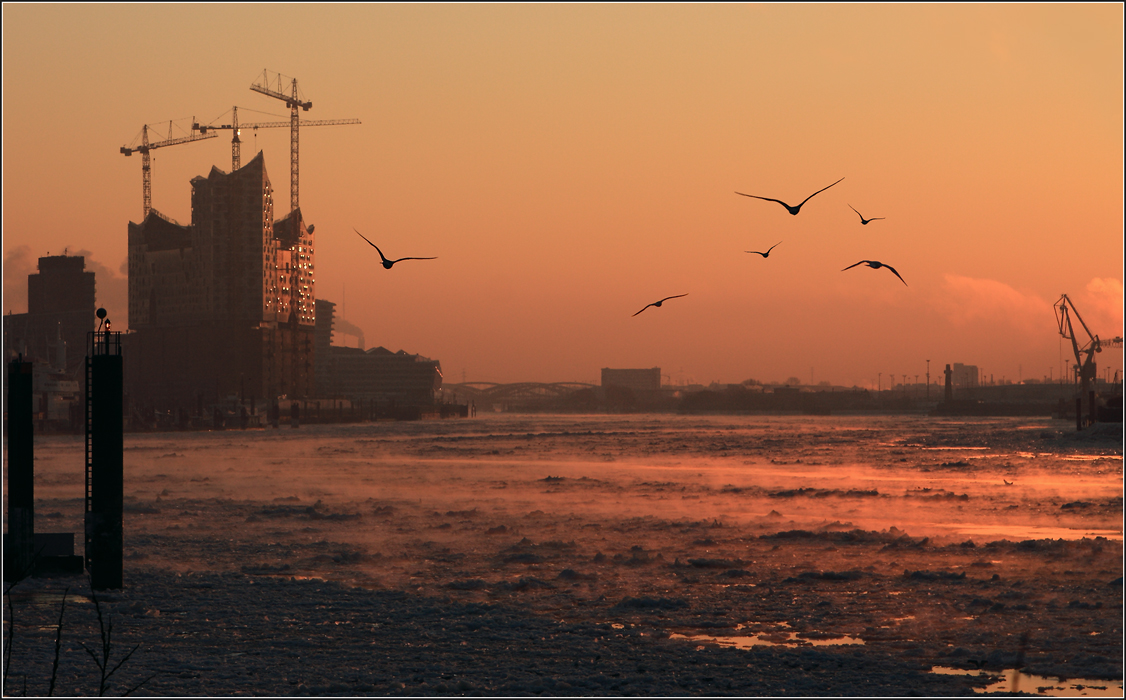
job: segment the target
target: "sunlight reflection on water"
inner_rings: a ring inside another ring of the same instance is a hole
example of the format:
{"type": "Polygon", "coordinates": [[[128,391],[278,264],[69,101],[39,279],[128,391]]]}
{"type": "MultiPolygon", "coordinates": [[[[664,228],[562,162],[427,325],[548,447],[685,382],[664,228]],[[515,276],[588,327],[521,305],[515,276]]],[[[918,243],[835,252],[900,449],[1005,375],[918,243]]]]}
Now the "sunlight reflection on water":
{"type": "MultiPolygon", "coordinates": [[[[15,590],[8,594],[13,602],[39,607],[59,607],[62,603],[64,595],[62,591],[42,590],[21,591],[15,590]]],[[[85,604],[92,604],[92,599],[86,596],[68,592],[66,598],[66,605],[85,604]]]]}
{"type": "Polygon", "coordinates": [[[999,675],[1000,679],[996,682],[982,688],[973,689],[978,693],[1005,693],[1022,692],[1044,696],[1061,697],[1085,696],[1090,697],[1123,697],[1123,680],[1062,679],[1022,673],[1015,669],[1006,669],[999,674],[995,674],[984,670],[968,670],[937,666],[931,669],[932,673],[942,675],[999,675]]]}
{"type": "Polygon", "coordinates": [[[700,644],[716,644],[720,646],[728,646],[740,649],[748,649],[755,646],[800,646],[865,645],[862,639],[850,637],[846,635],[824,639],[812,639],[799,637],[799,633],[789,632],[748,636],[719,636],[670,634],[669,638],[683,640],[700,644]]]}
{"type": "Polygon", "coordinates": [[[1019,525],[1015,526],[1003,525],[976,525],[928,523],[927,526],[947,528],[961,535],[984,537],[994,537],[1015,540],[1058,539],[1072,540],[1101,537],[1111,540],[1123,540],[1123,530],[1095,529],[1081,529],[1019,525]]]}

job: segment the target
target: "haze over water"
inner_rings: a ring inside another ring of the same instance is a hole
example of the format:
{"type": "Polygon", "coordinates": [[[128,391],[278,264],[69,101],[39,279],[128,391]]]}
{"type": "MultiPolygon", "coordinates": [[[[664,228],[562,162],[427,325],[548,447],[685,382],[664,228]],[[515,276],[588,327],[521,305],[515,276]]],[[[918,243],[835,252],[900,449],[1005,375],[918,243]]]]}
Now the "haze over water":
{"type": "MultiPolygon", "coordinates": [[[[334,539],[386,556],[421,537],[459,548],[499,525],[518,533],[535,526],[580,537],[576,523],[639,518],[666,521],[718,521],[729,525],[768,522],[776,529],[897,529],[912,536],[946,540],[1121,538],[1122,446],[1104,443],[1092,452],[1087,444],[1062,438],[1061,422],[1048,419],[1007,418],[958,420],[909,417],[630,416],[555,416],[483,414],[479,419],[399,423],[305,426],[297,429],[127,435],[126,445],[127,552],[134,535],[146,533],[164,540],[170,527],[193,539],[229,531],[244,550],[268,557],[271,540],[321,541],[326,523],[334,539]],[[304,533],[282,515],[314,505],[330,518],[304,533]],[[273,517],[256,512],[280,507],[273,517]],[[389,506],[386,517],[372,513],[389,506]]],[[[80,495],[81,440],[51,436],[41,441],[37,462],[40,499],[80,495]]],[[[138,556],[178,569],[235,567],[247,564],[243,555],[229,561],[211,555],[197,562],[191,548],[137,547],[138,556]]],[[[381,565],[354,570],[376,580],[398,576],[381,565]]],[[[309,568],[308,575],[335,576],[335,566],[309,568]]]]}
{"type": "MultiPolygon", "coordinates": [[[[125,677],[135,682],[156,673],[148,690],[156,694],[332,693],[421,695],[478,689],[489,694],[666,694],[822,695],[835,688],[853,695],[954,694],[994,683],[988,676],[947,675],[951,669],[1015,669],[1018,641],[1028,632],[1025,683],[1058,684],[1059,675],[1114,692],[1121,675],[1122,454],[1121,425],[1096,426],[1078,435],[1065,420],[1014,418],[943,419],[920,416],[816,416],[540,415],[479,414],[479,418],[183,433],[128,434],[125,443],[125,588],[104,603],[125,643],[143,645],[125,677]]],[[[37,579],[21,584],[15,604],[22,625],[14,663],[34,679],[51,673],[50,632],[63,585],[73,586],[67,639],[97,633],[92,607],[78,580],[37,579]]],[[[81,532],[83,443],[79,436],[45,436],[36,443],[36,530],[81,532]]],[[[72,640],[59,675],[84,693],[81,651],[72,640]]]]}

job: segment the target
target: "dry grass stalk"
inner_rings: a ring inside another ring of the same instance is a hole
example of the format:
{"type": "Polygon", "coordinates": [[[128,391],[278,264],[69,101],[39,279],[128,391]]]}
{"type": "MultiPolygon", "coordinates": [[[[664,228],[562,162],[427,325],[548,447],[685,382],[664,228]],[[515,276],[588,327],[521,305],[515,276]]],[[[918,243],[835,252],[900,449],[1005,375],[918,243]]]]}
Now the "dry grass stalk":
{"type": "Polygon", "coordinates": [[[64,591],[60,608],[60,612],[56,630],[55,647],[55,651],[52,669],[52,673],[49,686],[48,695],[52,697],[56,682],[58,667],[61,649],[61,639],[63,628],[64,615],[67,595],[69,592],[69,587],[64,591]]]}

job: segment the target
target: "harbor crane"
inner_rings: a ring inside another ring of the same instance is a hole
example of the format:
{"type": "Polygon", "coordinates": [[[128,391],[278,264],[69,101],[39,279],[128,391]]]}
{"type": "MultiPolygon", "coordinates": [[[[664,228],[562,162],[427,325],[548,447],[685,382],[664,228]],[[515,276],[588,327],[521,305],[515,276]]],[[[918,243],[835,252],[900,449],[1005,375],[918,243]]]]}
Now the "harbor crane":
{"type": "MultiPolygon", "coordinates": [[[[202,125],[193,121],[192,130],[204,134],[213,130],[232,130],[232,172],[241,168],[240,147],[240,141],[239,137],[241,129],[277,128],[289,126],[293,128],[290,121],[278,121],[240,124],[238,118],[238,107],[234,106],[231,111],[232,115],[232,124],[202,125]]],[[[335,120],[313,120],[299,122],[302,127],[322,126],[352,124],[361,124],[359,119],[337,119],[335,120]]],[[[296,155],[291,162],[291,178],[296,169],[296,155]]],[[[297,150],[293,150],[294,155],[297,150]]]]}
{"type": "MultiPolygon", "coordinates": [[[[299,97],[297,79],[284,76],[275,72],[276,80],[272,79],[268,70],[264,69],[260,79],[251,84],[250,89],[273,98],[284,101],[291,111],[290,121],[291,145],[291,212],[299,207],[299,174],[298,163],[299,141],[299,110],[306,111],[312,108],[312,101],[302,101],[299,97]],[[285,90],[285,81],[289,82],[289,94],[285,90]]],[[[333,120],[337,123],[360,123],[359,120],[333,120]]],[[[313,125],[313,121],[306,124],[313,125]]]]}
{"type": "Polygon", "coordinates": [[[131,156],[133,152],[139,152],[142,156],[143,196],[143,218],[147,218],[151,208],[151,166],[150,151],[157,148],[176,145],[215,137],[219,134],[210,135],[193,133],[184,137],[173,137],[173,120],[169,120],[168,138],[161,141],[150,142],[149,137],[150,126],[146,124],[142,128],[140,137],[142,145],[133,147],[121,147],[120,152],[126,156],[131,156]]]}
{"type": "Polygon", "coordinates": [[[1092,381],[1096,379],[1097,371],[1094,355],[1102,351],[1104,347],[1123,347],[1123,337],[1118,337],[1108,340],[1101,340],[1098,335],[1092,334],[1072,302],[1064,293],[1054,306],[1061,336],[1071,341],[1076,361],[1075,369],[1078,375],[1081,386],[1081,397],[1086,397],[1091,388],[1092,381]],[[1077,337],[1071,319],[1073,315],[1087,335],[1087,341],[1081,346],[1077,337]]]}

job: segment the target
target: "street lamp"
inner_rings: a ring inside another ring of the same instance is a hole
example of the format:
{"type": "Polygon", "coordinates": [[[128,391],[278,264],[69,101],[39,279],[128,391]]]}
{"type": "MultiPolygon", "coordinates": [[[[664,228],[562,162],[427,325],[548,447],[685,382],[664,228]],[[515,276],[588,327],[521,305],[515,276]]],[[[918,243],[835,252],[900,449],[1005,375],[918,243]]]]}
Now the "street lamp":
{"type": "Polygon", "coordinates": [[[930,360],[928,359],[926,360],[927,366],[926,374],[927,380],[927,384],[926,397],[928,401],[929,399],[930,375],[929,370],[929,366],[930,360]]]}

